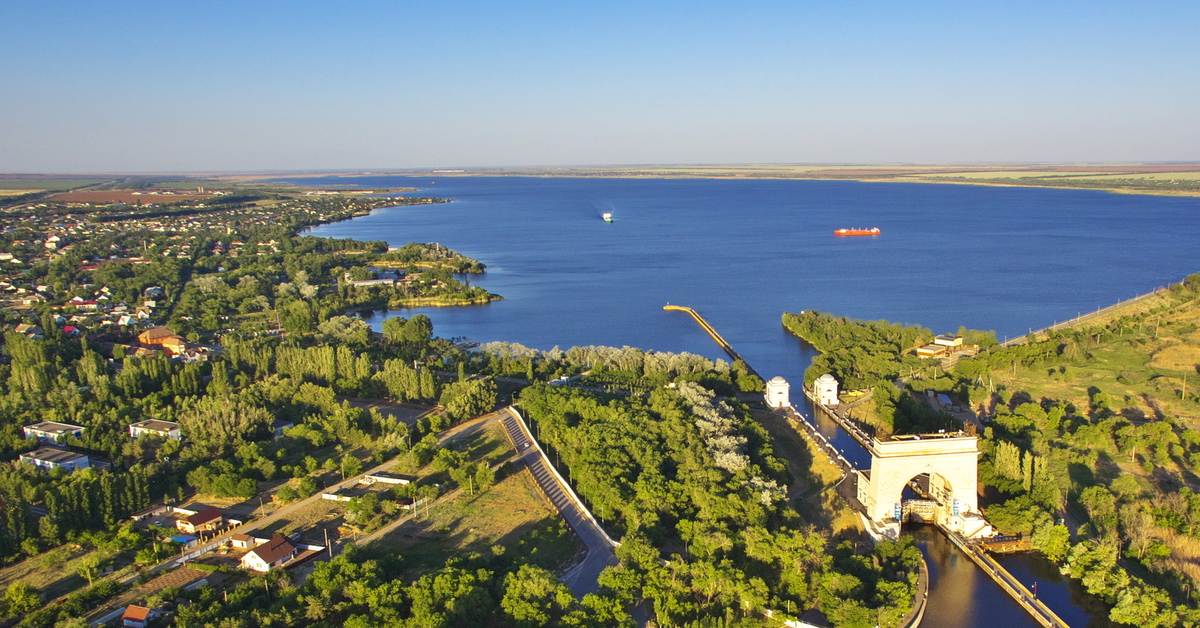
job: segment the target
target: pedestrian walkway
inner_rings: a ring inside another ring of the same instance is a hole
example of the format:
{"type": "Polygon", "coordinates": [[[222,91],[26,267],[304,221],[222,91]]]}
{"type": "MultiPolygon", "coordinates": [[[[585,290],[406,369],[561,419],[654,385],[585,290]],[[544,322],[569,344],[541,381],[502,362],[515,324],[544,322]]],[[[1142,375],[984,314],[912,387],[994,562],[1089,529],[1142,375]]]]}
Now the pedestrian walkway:
{"type": "Polygon", "coordinates": [[[502,423],[519,456],[531,473],[542,493],[579,537],[587,549],[587,554],[581,562],[563,575],[563,580],[577,597],[581,598],[588,593],[595,593],[599,591],[598,577],[605,568],[619,564],[612,549],[617,545],[603,530],[587,508],[551,465],[547,457],[532,436],[519,413],[511,406],[502,419],[502,423]]]}

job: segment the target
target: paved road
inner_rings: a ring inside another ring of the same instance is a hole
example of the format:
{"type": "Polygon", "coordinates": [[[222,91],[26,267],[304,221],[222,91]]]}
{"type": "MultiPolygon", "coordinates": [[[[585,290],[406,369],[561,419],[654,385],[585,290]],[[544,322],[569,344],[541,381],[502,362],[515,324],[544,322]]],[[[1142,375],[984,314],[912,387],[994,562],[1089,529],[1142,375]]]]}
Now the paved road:
{"type": "Polygon", "coordinates": [[[558,478],[550,469],[549,462],[541,449],[535,446],[532,437],[525,426],[511,410],[506,409],[501,420],[521,459],[531,472],[543,493],[584,543],[587,549],[587,554],[583,561],[565,574],[563,580],[577,597],[599,592],[598,577],[605,568],[619,564],[608,539],[595,523],[593,518],[578,504],[558,478]]]}

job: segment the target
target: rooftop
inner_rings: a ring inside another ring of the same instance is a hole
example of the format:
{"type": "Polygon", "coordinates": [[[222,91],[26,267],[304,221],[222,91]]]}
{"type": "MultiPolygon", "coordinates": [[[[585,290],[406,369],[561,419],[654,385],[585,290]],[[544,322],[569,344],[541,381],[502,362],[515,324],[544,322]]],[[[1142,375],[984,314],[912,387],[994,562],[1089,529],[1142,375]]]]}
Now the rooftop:
{"type": "Polygon", "coordinates": [[[65,450],[48,447],[44,447],[28,453],[20,454],[20,458],[31,458],[47,462],[58,464],[67,464],[82,459],[86,459],[86,456],[65,450]]]}
{"type": "Polygon", "coordinates": [[[130,427],[159,432],[168,432],[179,427],[179,423],[154,419],[150,419],[131,424],[130,427]]]}
{"type": "Polygon", "coordinates": [[[223,516],[221,512],[215,508],[209,507],[192,515],[185,517],[184,521],[193,526],[197,526],[215,520],[221,519],[223,516]]]}
{"type": "Polygon", "coordinates": [[[276,534],[271,537],[271,539],[251,551],[268,564],[272,563],[280,558],[289,555],[297,549],[286,539],[280,535],[276,534]]]}
{"type": "Polygon", "coordinates": [[[61,434],[84,429],[82,426],[79,426],[51,421],[45,421],[26,426],[26,429],[29,429],[54,434],[61,434]]]}

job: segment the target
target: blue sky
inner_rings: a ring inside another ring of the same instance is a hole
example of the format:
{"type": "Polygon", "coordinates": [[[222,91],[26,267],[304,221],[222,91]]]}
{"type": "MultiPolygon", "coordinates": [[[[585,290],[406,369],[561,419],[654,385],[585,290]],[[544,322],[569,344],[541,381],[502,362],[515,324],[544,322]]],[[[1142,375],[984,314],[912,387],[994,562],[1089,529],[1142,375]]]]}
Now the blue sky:
{"type": "Polygon", "coordinates": [[[1200,160],[1200,2],[785,2],[771,3],[691,2],[358,2],[42,2],[11,0],[0,5],[0,171],[208,171],[668,163],[813,163],[1200,160]]]}

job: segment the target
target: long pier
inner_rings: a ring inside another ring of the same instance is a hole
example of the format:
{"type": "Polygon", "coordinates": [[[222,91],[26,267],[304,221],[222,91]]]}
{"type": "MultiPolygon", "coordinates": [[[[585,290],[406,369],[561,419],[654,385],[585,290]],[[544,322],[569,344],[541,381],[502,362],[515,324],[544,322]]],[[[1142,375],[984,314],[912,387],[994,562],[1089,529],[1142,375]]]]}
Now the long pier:
{"type": "Polygon", "coordinates": [[[668,304],[663,307],[664,311],[682,311],[688,313],[701,327],[705,331],[709,334],[722,350],[724,350],[735,362],[740,361],[747,366],[748,371],[752,374],[758,375],[734,349],[731,344],[727,341],[700,315],[693,308],[668,304]]]}

